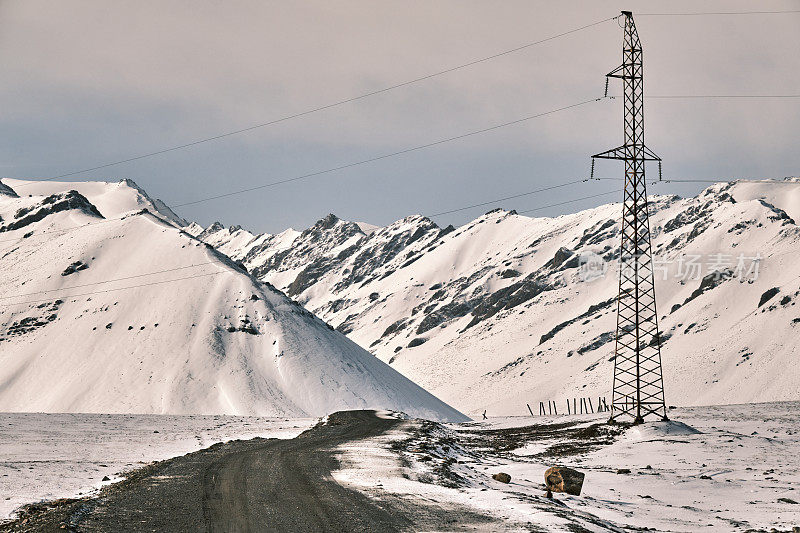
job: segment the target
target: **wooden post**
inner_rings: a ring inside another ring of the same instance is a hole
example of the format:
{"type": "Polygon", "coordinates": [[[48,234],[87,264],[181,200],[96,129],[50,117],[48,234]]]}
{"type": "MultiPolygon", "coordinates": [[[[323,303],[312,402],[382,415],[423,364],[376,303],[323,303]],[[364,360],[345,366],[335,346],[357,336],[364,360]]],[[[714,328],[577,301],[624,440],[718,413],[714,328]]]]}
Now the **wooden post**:
{"type": "Polygon", "coordinates": [[[534,415],[531,408],[529,404],[526,403],[526,405],[529,411],[531,416],[533,417],[534,415]]]}
{"type": "Polygon", "coordinates": [[[591,413],[594,413],[594,408],[590,397],[588,397],[587,400],[587,402],[591,411],[591,413]]]}
{"type": "Polygon", "coordinates": [[[552,404],[551,400],[548,400],[548,409],[549,415],[552,415],[552,404]]]}
{"type": "Polygon", "coordinates": [[[556,416],[557,414],[557,405],[555,400],[553,400],[553,411],[556,416]]]}
{"type": "Polygon", "coordinates": [[[573,398],[573,414],[577,414],[577,399],[575,398],[573,398]]]}
{"type": "Polygon", "coordinates": [[[544,407],[544,403],[540,401],[539,404],[539,410],[540,416],[545,415],[546,413],[544,407]]]}
{"type": "Polygon", "coordinates": [[[582,396],[580,399],[580,414],[584,414],[585,404],[585,400],[582,396]]]}
{"type": "Polygon", "coordinates": [[[568,398],[566,401],[567,409],[568,407],[568,413],[566,414],[570,415],[571,413],[570,406],[570,402],[568,398]]]}

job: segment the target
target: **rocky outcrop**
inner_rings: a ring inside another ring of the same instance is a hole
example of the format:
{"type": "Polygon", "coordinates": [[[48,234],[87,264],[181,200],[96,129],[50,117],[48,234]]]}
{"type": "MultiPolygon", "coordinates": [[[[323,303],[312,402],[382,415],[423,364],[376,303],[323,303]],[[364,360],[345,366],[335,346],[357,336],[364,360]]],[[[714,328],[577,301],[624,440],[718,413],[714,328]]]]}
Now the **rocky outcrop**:
{"type": "Polygon", "coordinates": [[[42,220],[46,217],[62,211],[73,210],[77,210],[92,217],[103,218],[95,206],[86,198],[75,190],[72,190],[65,193],[61,193],[48,196],[41,201],[31,206],[18,209],[15,214],[14,219],[8,223],[0,227],[0,232],[10,231],[22,228],[31,224],[42,220]]]}
{"type": "Polygon", "coordinates": [[[503,472],[492,474],[492,478],[497,481],[508,484],[511,480],[511,476],[508,474],[503,472]]]}
{"type": "Polygon", "coordinates": [[[0,195],[8,196],[14,198],[18,198],[18,195],[12,188],[0,181],[0,195]]]}

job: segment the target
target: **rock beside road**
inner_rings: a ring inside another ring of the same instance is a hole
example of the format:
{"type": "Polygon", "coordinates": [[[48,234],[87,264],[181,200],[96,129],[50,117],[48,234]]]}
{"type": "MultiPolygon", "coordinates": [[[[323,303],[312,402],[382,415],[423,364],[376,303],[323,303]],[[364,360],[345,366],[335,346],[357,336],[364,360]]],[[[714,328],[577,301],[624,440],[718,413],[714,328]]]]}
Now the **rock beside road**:
{"type": "Polygon", "coordinates": [[[576,470],[566,467],[555,466],[548,469],[545,473],[545,483],[549,491],[554,492],[566,493],[572,495],[579,496],[581,492],[585,474],[576,470]]]}
{"type": "Polygon", "coordinates": [[[493,479],[503,483],[510,483],[511,477],[509,474],[501,472],[502,473],[493,474],[492,477],[493,479]]]}

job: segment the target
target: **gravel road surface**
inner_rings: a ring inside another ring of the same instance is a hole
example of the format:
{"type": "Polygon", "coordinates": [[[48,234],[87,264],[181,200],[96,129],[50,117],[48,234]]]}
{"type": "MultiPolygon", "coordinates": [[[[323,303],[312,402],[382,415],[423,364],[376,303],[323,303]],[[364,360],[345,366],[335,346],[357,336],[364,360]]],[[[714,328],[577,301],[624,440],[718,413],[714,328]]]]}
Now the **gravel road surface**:
{"type": "Polygon", "coordinates": [[[486,529],[494,520],[465,509],[445,508],[429,502],[416,502],[389,496],[378,501],[336,483],[330,473],[338,467],[334,448],[346,442],[377,436],[401,424],[401,420],[379,417],[375,411],[348,411],[331,414],[327,421],[290,440],[256,439],[218,444],[203,450],[150,465],[129,474],[126,480],[107,487],[97,497],[50,502],[23,513],[17,521],[0,526],[0,531],[28,532],[63,531],[88,532],[258,532],[267,531],[316,532],[323,531],[340,532],[486,529]]]}

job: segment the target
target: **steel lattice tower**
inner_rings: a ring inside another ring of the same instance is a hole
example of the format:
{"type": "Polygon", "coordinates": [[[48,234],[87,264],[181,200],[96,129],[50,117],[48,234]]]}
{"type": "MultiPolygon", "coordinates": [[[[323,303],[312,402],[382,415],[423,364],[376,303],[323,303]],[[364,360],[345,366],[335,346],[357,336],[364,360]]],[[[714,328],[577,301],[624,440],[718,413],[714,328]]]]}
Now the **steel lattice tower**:
{"type": "Polygon", "coordinates": [[[621,236],[619,287],[611,417],[612,422],[617,416],[630,415],[636,424],[643,422],[645,417],[651,414],[667,419],[661,366],[660,341],[657,318],[648,207],[645,178],[645,161],[656,161],[662,161],[644,144],[643,85],[643,60],[642,47],[631,12],[623,11],[624,27],[623,64],[606,75],[606,93],[610,77],[622,79],[624,88],[624,145],[592,156],[592,172],[595,159],[616,159],[625,161],[625,176],[621,236]]]}

